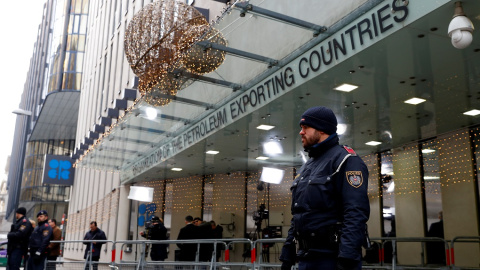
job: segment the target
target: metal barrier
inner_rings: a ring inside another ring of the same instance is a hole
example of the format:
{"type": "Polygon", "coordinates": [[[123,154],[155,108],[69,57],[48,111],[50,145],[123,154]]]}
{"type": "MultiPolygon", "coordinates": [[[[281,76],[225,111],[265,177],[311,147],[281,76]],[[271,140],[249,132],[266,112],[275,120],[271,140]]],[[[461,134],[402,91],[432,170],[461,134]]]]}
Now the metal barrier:
{"type": "Polygon", "coordinates": [[[115,242],[110,240],[70,240],[68,241],[51,241],[51,243],[59,243],[64,245],[66,243],[79,243],[91,245],[88,253],[87,251],[87,258],[83,261],[67,261],[63,260],[51,261],[45,260],[45,270],[51,270],[58,269],[56,270],[65,269],[97,269],[104,268],[102,269],[110,268],[114,267],[115,263],[115,251],[114,246],[115,248],[115,242]],[[102,243],[106,244],[108,243],[112,243],[112,262],[108,263],[93,261],[91,253],[92,247],[94,243],[102,243]],[[100,266],[106,266],[104,267],[98,267],[100,266]]]}
{"type": "MultiPolygon", "coordinates": [[[[283,243],[286,238],[259,239],[254,241],[244,238],[238,239],[209,239],[187,240],[164,240],[160,241],[146,240],[134,240],[114,241],[106,240],[98,241],[94,240],[84,241],[79,240],[61,241],[51,241],[61,243],[88,243],[91,245],[95,242],[112,243],[112,252],[110,262],[100,262],[92,261],[90,256],[87,253],[87,259],[80,261],[47,261],[47,265],[46,269],[62,269],[89,269],[93,268],[104,269],[134,270],[160,269],[237,269],[235,268],[258,270],[266,268],[273,269],[279,269],[281,266],[281,262],[277,261],[273,263],[264,260],[262,256],[257,256],[257,247],[269,244],[283,243]],[[163,244],[167,245],[186,244],[197,244],[197,249],[194,261],[180,261],[176,260],[172,261],[155,261],[147,260],[148,251],[148,247],[153,244],[163,244]],[[244,253],[250,252],[250,261],[245,261],[248,256],[244,256],[244,261],[240,262],[231,260],[230,251],[235,244],[244,244],[247,248],[244,253]],[[127,249],[126,245],[135,245],[135,250],[137,253],[134,261],[124,260],[123,252],[127,249]],[[214,246],[209,260],[205,261],[201,261],[200,254],[201,249],[206,247],[201,244],[210,244],[214,246]],[[216,254],[221,251],[218,247],[222,247],[224,251],[224,262],[216,260],[216,254]],[[120,244],[119,259],[118,261],[116,252],[120,244]]],[[[460,236],[451,240],[451,248],[449,248],[449,241],[440,238],[432,237],[389,237],[371,238],[372,242],[378,244],[378,264],[363,264],[363,269],[440,269],[460,269],[455,267],[454,252],[454,244],[460,242],[480,243],[480,237],[476,236],[471,237],[467,236],[460,236]],[[397,264],[397,250],[396,245],[400,242],[416,242],[421,243],[421,261],[420,265],[413,265],[409,266],[397,264]],[[443,266],[426,264],[425,255],[425,242],[443,242],[445,247],[446,264],[443,266]],[[385,264],[385,244],[392,243],[392,260],[391,264],[385,264]]],[[[296,264],[292,269],[298,269],[296,264]]]]}
{"type": "MultiPolygon", "coordinates": [[[[282,263],[280,262],[276,263],[264,262],[263,260],[263,256],[259,256],[258,262],[254,257],[255,253],[256,255],[257,245],[262,245],[274,243],[284,243],[286,239],[284,238],[270,238],[268,239],[259,239],[255,241],[254,242],[254,248],[252,251],[252,259],[255,263],[254,264],[254,269],[258,269],[269,268],[275,267],[280,268],[282,263]]],[[[291,269],[297,269],[297,265],[296,265],[291,269]]]]}
{"type": "Polygon", "coordinates": [[[90,269],[90,265],[94,269],[99,265],[98,269],[142,270],[151,269],[194,269],[198,270],[202,269],[220,269],[236,267],[246,267],[246,269],[253,269],[254,262],[250,261],[246,262],[232,262],[230,259],[230,248],[237,244],[247,244],[251,251],[253,248],[253,242],[248,239],[200,239],[196,240],[162,240],[158,241],[150,240],[99,241],[53,241],[51,242],[71,243],[86,242],[90,243],[97,242],[112,243],[112,253],[111,262],[105,263],[92,261],[89,255],[85,261],[47,261],[51,267],[45,269],[55,269],[54,266],[58,269],[90,269]],[[148,252],[149,247],[153,244],[163,244],[167,245],[184,244],[197,244],[197,249],[194,261],[153,261],[147,260],[148,252]],[[134,261],[124,260],[123,253],[127,245],[135,245],[136,257],[134,261]],[[201,261],[200,254],[201,249],[206,247],[204,244],[211,244],[213,249],[210,258],[206,261],[201,261]],[[221,251],[216,249],[222,246],[225,251],[225,262],[220,262],[216,261],[216,254],[221,251]],[[119,260],[116,260],[116,250],[120,244],[119,260]]]}
{"type": "MultiPolygon", "coordinates": [[[[450,253],[450,261],[452,269],[457,269],[459,268],[455,266],[454,245],[456,242],[471,243],[480,243],[480,236],[460,236],[456,237],[451,240],[450,253]]],[[[470,268],[473,269],[479,269],[477,268],[470,268]]]]}
{"type": "Polygon", "coordinates": [[[426,263],[425,256],[425,243],[430,242],[444,242],[446,263],[445,268],[449,268],[450,264],[450,260],[449,249],[448,241],[441,238],[433,237],[380,237],[378,238],[371,238],[371,242],[372,241],[380,245],[379,252],[379,266],[371,265],[364,265],[363,269],[364,268],[381,269],[397,269],[397,251],[396,244],[399,242],[417,242],[421,243],[421,261],[420,265],[414,266],[408,266],[409,269],[439,269],[439,265],[435,265],[430,266],[426,263]],[[386,267],[385,260],[385,244],[391,243],[392,247],[392,254],[391,267],[386,267]],[[381,241],[379,243],[374,241],[381,241]]]}

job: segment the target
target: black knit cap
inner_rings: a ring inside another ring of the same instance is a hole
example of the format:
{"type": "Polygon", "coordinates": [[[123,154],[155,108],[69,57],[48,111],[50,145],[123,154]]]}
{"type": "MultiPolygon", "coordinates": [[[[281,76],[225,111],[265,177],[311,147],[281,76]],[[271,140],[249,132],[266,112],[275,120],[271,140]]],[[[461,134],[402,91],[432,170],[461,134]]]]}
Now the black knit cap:
{"type": "Polygon", "coordinates": [[[49,216],[48,215],[48,214],[46,210],[42,210],[37,213],[37,217],[41,215],[49,216]]]}
{"type": "Polygon", "coordinates": [[[22,214],[24,217],[26,214],[26,208],[22,207],[19,207],[16,211],[16,213],[22,214]]]}
{"type": "Polygon", "coordinates": [[[329,135],[336,133],[338,123],[335,115],[332,110],[326,107],[320,106],[310,108],[304,112],[302,116],[299,124],[308,126],[320,131],[322,131],[329,135]]]}

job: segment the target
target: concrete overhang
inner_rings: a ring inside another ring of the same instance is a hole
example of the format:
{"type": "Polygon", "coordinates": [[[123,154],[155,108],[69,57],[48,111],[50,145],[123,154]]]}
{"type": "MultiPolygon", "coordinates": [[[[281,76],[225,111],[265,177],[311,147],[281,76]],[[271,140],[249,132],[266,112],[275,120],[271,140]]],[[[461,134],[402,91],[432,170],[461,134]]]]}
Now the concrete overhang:
{"type": "Polygon", "coordinates": [[[52,92],[47,95],[44,101],[39,115],[36,121],[31,135],[29,141],[47,140],[74,140],[76,135],[78,116],[78,110],[80,98],[80,91],[60,91],[56,92],[52,92]]]}

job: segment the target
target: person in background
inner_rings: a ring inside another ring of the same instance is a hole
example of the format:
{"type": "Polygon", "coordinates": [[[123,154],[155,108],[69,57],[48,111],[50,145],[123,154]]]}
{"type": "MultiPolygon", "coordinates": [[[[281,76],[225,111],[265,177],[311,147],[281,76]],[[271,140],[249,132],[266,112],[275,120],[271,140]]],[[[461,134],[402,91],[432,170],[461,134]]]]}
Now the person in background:
{"type": "MultiPolygon", "coordinates": [[[[98,242],[92,241],[94,242],[83,242],[86,246],[84,257],[87,261],[91,261],[89,256],[91,256],[92,266],[93,270],[98,270],[98,263],[100,256],[101,247],[105,242],[98,242]],[[91,253],[90,251],[91,248],[91,253]]],[[[101,229],[97,227],[97,221],[90,221],[90,230],[85,235],[84,240],[90,241],[95,240],[107,240],[105,233],[101,229]]],[[[90,269],[89,264],[86,264],[85,270],[90,269]]]]}
{"type": "MultiPolygon", "coordinates": [[[[47,261],[52,261],[56,261],[58,257],[60,254],[60,243],[49,243],[48,248],[47,261]]],[[[50,219],[48,222],[53,231],[51,240],[58,241],[60,241],[62,237],[62,233],[59,227],[55,225],[57,224],[57,223],[56,219],[50,219]]],[[[55,270],[56,268],[56,263],[47,263],[47,269],[51,270],[55,270]]]]}
{"type": "MultiPolygon", "coordinates": [[[[164,225],[160,218],[156,216],[151,217],[151,222],[148,226],[147,230],[140,232],[141,236],[149,240],[167,240],[167,230],[164,225]]],[[[168,256],[167,248],[169,244],[152,244],[152,246],[150,254],[152,261],[164,261],[168,256]]],[[[160,269],[157,266],[156,269],[160,269]]]]}
{"type": "MultiPolygon", "coordinates": [[[[223,237],[223,228],[221,225],[217,225],[215,221],[213,220],[210,221],[210,222],[213,233],[213,239],[222,239],[223,237]]],[[[216,261],[218,262],[222,254],[221,253],[222,250],[225,250],[225,246],[223,244],[219,243],[216,246],[216,261]]]]}
{"type": "MultiPolygon", "coordinates": [[[[446,263],[445,246],[444,242],[438,242],[427,242],[426,246],[427,250],[427,262],[430,264],[441,264],[445,265],[446,263]]],[[[427,237],[435,237],[444,239],[443,213],[441,210],[438,214],[439,221],[431,224],[429,229],[427,233],[427,237]]]]}
{"type": "MultiPolygon", "coordinates": [[[[198,228],[193,224],[193,216],[189,215],[185,217],[185,227],[181,228],[178,235],[177,240],[183,240],[198,239],[198,228]]],[[[179,261],[195,261],[197,246],[196,244],[190,244],[179,243],[176,245],[180,248],[179,261]]]]}
{"type": "Polygon", "coordinates": [[[11,229],[7,236],[8,241],[7,248],[7,265],[9,270],[19,270],[22,262],[22,257],[26,256],[28,251],[28,247],[29,239],[33,229],[29,220],[25,217],[26,213],[26,209],[23,207],[21,207],[16,210],[16,219],[12,225],[11,224],[11,229]]]}
{"type": "Polygon", "coordinates": [[[37,215],[37,219],[38,223],[30,237],[29,242],[29,249],[30,257],[29,255],[27,266],[28,270],[43,270],[45,267],[45,261],[47,257],[47,248],[50,243],[50,238],[51,240],[53,230],[48,223],[48,214],[46,210],[41,210],[37,215]]]}
{"type": "MultiPolygon", "coordinates": [[[[202,219],[199,217],[195,217],[194,222],[195,226],[197,226],[197,234],[196,239],[213,239],[213,231],[210,222],[206,222],[202,219]]],[[[208,262],[212,260],[214,246],[213,243],[201,243],[200,246],[199,256],[199,260],[203,262],[208,262]]]]}

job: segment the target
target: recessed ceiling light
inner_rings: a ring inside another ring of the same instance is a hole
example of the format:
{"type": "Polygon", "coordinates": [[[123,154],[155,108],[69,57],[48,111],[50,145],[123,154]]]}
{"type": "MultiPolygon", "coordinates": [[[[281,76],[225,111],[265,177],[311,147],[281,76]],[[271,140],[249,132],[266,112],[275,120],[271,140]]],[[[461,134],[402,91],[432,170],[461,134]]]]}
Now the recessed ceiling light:
{"type": "Polygon", "coordinates": [[[261,156],[260,156],[255,159],[260,160],[265,160],[269,159],[269,157],[261,156]]]}
{"type": "Polygon", "coordinates": [[[414,98],[409,99],[405,101],[404,102],[408,104],[416,105],[426,101],[425,99],[419,98],[414,97],[414,98]]]}
{"type": "Polygon", "coordinates": [[[426,154],[435,152],[435,150],[433,149],[422,149],[422,153],[426,154]]]}
{"type": "Polygon", "coordinates": [[[349,92],[354,90],[358,88],[358,86],[350,84],[345,84],[347,83],[343,84],[342,84],[334,88],[336,90],[345,92],[349,92]]]}
{"type": "Polygon", "coordinates": [[[208,154],[215,155],[219,153],[219,151],[210,150],[205,153],[208,154]]]}
{"type": "Polygon", "coordinates": [[[474,109],[463,113],[464,115],[475,116],[480,114],[480,110],[474,109]]]}
{"type": "Polygon", "coordinates": [[[382,142],[375,141],[371,141],[364,144],[372,146],[380,145],[381,143],[382,142]]]}
{"type": "Polygon", "coordinates": [[[257,129],[265,130],[269,130],[274,128],[276,126],[266,125],[262,125],[264,124],[257,126],[257,129]]]}
{"type": "Polygon", "coordinates": [[[175,171],[182,171],[182,168],[173,168],[170,170],[175,171]]]}

